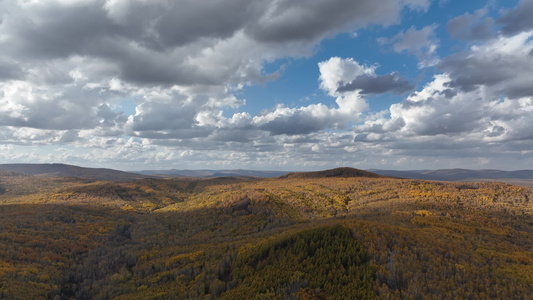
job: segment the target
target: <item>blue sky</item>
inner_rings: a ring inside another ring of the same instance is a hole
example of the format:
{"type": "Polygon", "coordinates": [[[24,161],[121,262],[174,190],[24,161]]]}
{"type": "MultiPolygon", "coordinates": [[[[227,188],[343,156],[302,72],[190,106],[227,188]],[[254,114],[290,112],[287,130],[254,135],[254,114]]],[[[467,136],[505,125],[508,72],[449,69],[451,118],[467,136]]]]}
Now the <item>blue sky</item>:
{"type": "Polygon", "coordinates": [[[125,170],[156,169],[218,169],[315,170],[344,166],[368,169],[498,168],[508,170],[533,168],[533,20],[533,1],[383,0],[379,1],[323,0],[293,1],[251,1],[247,0],[203,1],[132,0],[20,1],[0,1],[0,163],[66,163],[92,167],[107,167],[125,170]]]}

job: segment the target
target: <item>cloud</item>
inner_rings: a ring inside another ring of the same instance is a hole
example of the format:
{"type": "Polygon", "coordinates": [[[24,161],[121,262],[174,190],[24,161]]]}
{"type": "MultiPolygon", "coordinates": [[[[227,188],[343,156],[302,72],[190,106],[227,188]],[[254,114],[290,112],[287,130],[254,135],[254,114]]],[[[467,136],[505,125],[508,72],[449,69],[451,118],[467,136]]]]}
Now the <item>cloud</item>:
{"type": "Polygon", "coordinates": [[[0,157],[5,161],[62,161],[87,165],[105,164],[127,169],[138,169],[142,164],[164,169],[176,161],[183,167],[238,167],[288,169],[296,165],[312,169],[344,165],[409,167],[415,163],[427,165],[476,164],[475,156],[498,162],[497,158],[504,155],[519,165],[529,162],[533,145],[530,119],[533,105],[530,75],[533,71],[530,14],[532,1],[523,1],[494,21],[482,10],[453,18],[446,27],[453,38],[478,43],[447,57],[438,58],[437,25],[407,28],[378,41],[398,53],[406,53],[418,58],[420,68],[435,66],[439,72],[432,81],[382,112],[370,112],[367,97],[388,93],[400,95],[415,89],[414,84],[397,72],[379,73],[379,65],[359,58],[320,58],[318,85],[324,93],[313,99],[315,103],[261,107],[257,99],[243,99],[241,90],[247,86],[269,82],[284,76],[283,70],[264,67],[283,59],[310,57],[319,49],[321,41],[341,33],[352,34],[363,28],[396,25],[405,8],[422,12],[428,10],[432,2],[424,0],[347,1],[255,1],[233,0],[218,2],[149,0],[63,1],[0,1],[0,157]],[[246,111],[267,108],[257,115],[246,111]]]}
{"type": "MultiPolygon", "coordinates": [[[[126,127],[132,135],[145,138],[158,139],[184,139],[205,138],[209,141],[223,141],[248,142],[254,137],[262,136],[261,132],[267,132],[270,136],[283,135],[299,135],[308,134],[328,129],[336,129],[345,128],[350,121],[356,121],[359,117],[368,107],[366,100],[354,92],[336,93],[340,83],[359,74],[374,74],[373,67],[366,67],[360,65],[352,59],[331,58],[327,61],[319,63],[321,74],[322,87],[336,98],[336,107],[331,108],[323,104],[317,104],[296,108],[291,108],[280,105],[270,111],[251,118],[248,114],[235,114],[231,119],[223,117],[220,108],[226,106],[237,106],[244,104],[229,94],[225,105],[220,105],[219,101],[214,101],[207,95],[192,97],[181,94],[177,89],[172,92],[162,89],[153,91],[150,97],[145,96],[142,103],[137,106],[136,114],[129,117],[126,127]]],[[[389,89],[401,89],[398,85],[389,89]]],[[[377,81],[382,81],[382,77],[376,77],[377,81]]],[[[379,82],[373,86],[381,86],[379,82]]],[[[375,88],[369,83],[369,88],[375,88]]]]}
{"type": "Polygon", "coordinates": [[[270,43],[284,43],[292,41],[313,42],[324,37],[349,28],[355,30],[373,24],[388,26],[399,22],[399,13],[404,5],[414,9],[426,10],[430,2],[426,0],[406,1],[402,2],[390,0],[381,1],[381,3],[365,1],[335,0],[326,2],[318,0],[300,1],[281,0],[275,2],[267,8],[266,13],[256,16],[246,29],[246,33],[258,41],[270,43]]]}
{"type": "MultiPolygon", "coordinates": [[[[193,2],[171,3],[136,1],[126,4],[118,5],[118,1],[106,2],[113,5],[102,6],[100,1],[86,1],[79,3],[61,3],[50,1],[49,2],[12,5],[2,27],[3,38],[0,42],[4,53],[21,62],[26,62],[27,67],[37,68],[46,61],[55,60],[60,64],[74,57],[92,59],[94,63],[106,64],[108,67],[90,75],[97,77],[114,76],[126,82],[145,85],[222,85],[238,71],[241,64],[247,64],[252,57],[237,57],[227,52],[222,54],[233,58],[234,63],[225,65],[213,72],[212,68],[203,70],[201,58],[213,54],[205,51],[224,43],[229,38],[243,39],[235,36],[247,22],[248,15],[241,10],[247,6],[248,1],[229,1],[216,5],[193,2]],[[112,8],[111,13],[106,10],[112,8]]],[[[253,65],[260,68],[263,57],[259,56],[259,65],[253,65]]]]}
{"type": "Polygon", "coordinates": [[[443,92],[449,89],[446,83],[450,81],[450,75],[446,74],[435,75],[434,80],[426,85],[421,91],[413,93],[400,103],[394,104],[389,108],[390,116],[381,116],[369,117],[364,124],[353,127],[356,135],[355,142],[386,144],[392,149],[426,149],[434,147],[441,149],[448,149],[451,144],[453,149],[462,149],[470,147],[503,147],[507,143],[515,143],[531,139],[533,135],[529,129],[533,124],[529,116],[533,109],[533,96],[516,99],[506,98],[501,99],[498,94],[488,94],[486,89],[481,87],[470,91],[457,90],[455,95],[449,97],[443,92]],[[454,142],[449,145],[448,139],[454,142]]]}
{"type": "Polygon", "coordinates": [[[391,119],[402,119],[405,124],[400,130],[405,134],[419,136],[431,136],[442,135],[455,136],[470,131],[479,127],[477,123],[484,117],[482,109],[483,97],[478,93],[474,92],[458,94],[450,98],[443,94],[446,89],[445,83],[450,79],[445,75],[438,75],[433,82],[432,82],[419,92],[413,93],[401,103],[392,105],[390,109],[391,119]]]}
{"type": "Polygon", "coordinates": [[[486,40],[495,37],[497,33],[494,31],[495,21],[490,17],[485,17],[487,12],[485,9],[479,9],[474,14],[466,13],[452,19],[447,23],[447,31],[453,38],[461,40],[486,40]]]}
{"type": "Polygon", "coordinates": [[[74,143],[80,140],[79,135],[80,130],[46,130],[30,128],[0,127],[0,140],[3,145],[38,146],[43,146],[51,144],[60,145],[65,145],[74,143]]]}
{"type": "Polygon", "coordinates": [[[530,33],[521,33],[511,37],[501,37],[488,41],[484,46],[473,46],[468,50],[457,53],[446,58],[438,65],[438,69],[447,72],[450,76],[450,80],[446,85],[450,87],[456,87],[464,91],[471,91],[483,86],[494,94],[502,94],[513,98],[517,98],[527,96],[533,96],[533,87],[530,82],[530,75],[533,71],[533,62],[529,54],[533,49],[533,44],[530,39],[533,35],[532,31],[530,33]]]}
{"type": "Polygon", "coordinates": [[[360,64],[352,58],[342,59],[338,57],[333,57],[318,64],[320,75],[320,88],[335,99],[336,107],[331,108],[323,104],[315,104],[298,108],[291,108],[279,105],[274,110],[254,117],[253,123],[258,129],[266,131],[273,135],[300,135],[313,133],[328,129],[343,129],[351,122],[358,122],[363,114],[368,108],[368,104],[362,94],[404,90],[407,86],[411,87],[406,80],[396,75],[386,76],[376,76],[375,71],[376,66],[365,66],[360,64]],[[355,86],[346,86],[346,81],[355,86]]]}
{"type": "MultiPolygon", "coordinates": [[[[124,81],[137,84],[158,85],[201,85],[225,84],[227,78],[235,79],[234,74],[239,73],[248,65],[254,69],[246,71],[253,76],[261,74],[262,62],[287,55],[308,55],[316,43],[325,36],[347,30],[356,30],[370,24],[389,25],[398,22],[404,4],[414,8],[427,5],[427,1],[413,1],[403,4],[393,0],[381,4],[338,0],[333,3],[318,1],[280,1],[272,2],[235,0],[213,3],[186,1],[127,1],[109,0],[104,3],[97,1],[66,2],[62,1],[1,3],[7,13],[3,18],[1,45],[4,53],[18,60],[34,64],[42,60],[65,59],[73,56],[96,58],[109,65],[109,71],[124,81]],[[212,67],[205,70],[202,61],[211,59],[224,60],[230,64],[218,65],[213,77],[212,67]],[[234,56],[236,44],[248,45],[248,49],[239,56],[234,56]],[[279,45],[271,45],[272,41],[279,45]]],[[[250,81],[246,76],[237,83],[250,81]]]]}
{"type": "Polygon", "coordinates": [[[410,54],[415,55],[418,59],[420,68],[430,67],[436,65],[439,60],[435,53],[438,46],[439,40],[434,37],[437,25],[430,25],[418,30],[413,26],[406,30],[400,32],[391,38],[379,38],[377,42],[383,45],[392,44],[393,50],[398,53],[406,52],[410,54]]]}
{"type": "Polygon", "coordinates": [[[412,157],[423,157],[416,163],[427,163],[427,158],[436,157],[440,162],[448,160],[457,163],[460,157],[469,157],[477,164],[488,163],[501,168],[509,168],[499,162],[498,156],[505,156],[511,161],[518,162],[527,158],[532,153],[526,148],[533,146],[531,128],[533,124],[530,116],[533,111],[533,93],[529,78],[533,71],[531,56],[533,45],[531,39],[533,32],[518,32],[513,35],[499,35],[495,33],[485,39],[473,36],[470,32],[462,37],[470,39],[477,39],[479,43],[443,59],[436,68],[443,73],[437,75],[421,90],[412,93],[401,102],[391,105],[388,114],[367,115],[363,124],[354,126],[354,143],[372,147],[388,148],[395,156],[412,157]],[[477,161],[481,156],[485,159],[477,161]]]}
{"type": "Polygon", "coordinates": [[[368,109],[368,105],[365,99],[361,97],[356,93],[352,93],[337,97],[336,102],[338,108],[329,108],[322,104],[315,104],[304,107],[296,108],[289,108],[281,105],[271,112],[261,115],[256,116],[252,119],[254,124],[259,129],[267,131],[272,135],[278,135],[282,134],[291,135],[296,135],[307,134],[321,131],[327,129],[344,129],[350,121],[357,121],[363,112],[368,109]]]}
{"type": "Polygon", "coordinates": [[[375,72],[376,66],[366,66],[360,64],[352,58],[343,59],[339,57],[333,57],[328,60],[318,63],[320,74],[320,87],[331,96],[336,96],[340,94],[338,90],[339,88],[347,83],[351,82],[360,76],[366,75],[371,76],[375,76],[375,72]]]}
{"type": "Polygon", "coordinates": [[[103,126],[108,127],[112,124],[125,122],[125,118],[119,112],[112,116],[101,113],[105,106],[94,91],[85,89],[73,83],[60,88],[51,86],[35,86],[28,82],[20,81],[9,81],[4,83],[0,82],[0,87],[3,91],[3,95],[0,99],[0,125],[7,126],[27,127],[41,129],[51,129],[62,130],[95,128],[103,126]]]}
{"type": "Polygon", "coordinates": [[[516,7],[510,10],[503,13],[497,20],[497,24],[502,25],[501,32],[508,36],[517,34],[523,32],[529,31],[533,29],[533,19],[530,17],[533,13],[533,1],[529,0],[521,0],[516,7]]]}
{"type": "Polygon", "coordinates": [[[396,72],[380,76],[361,75],[357,77],[351,82],[339,87],[336,91],[341,92],[360,90],[360,94],[381,94],[389,92],[396,94],[401,94],[413,90],[415,86],[410,84],[409,80],[401,76],[396,72]]]}
{"type": "Polygon", "coordinates": [[[379,76],[375,72],[377,65],[369,66],[362,65],[352,58],[343,59],[338,57],[333,57],[328,60],[319,63],[320,77],[320,87],[331,96],[337,96],[347,92],[355,91],[361,94],[381,94],[389,92],[396,94],[401,94],[414,89],[414,85],[410,84],[408,79],[402,77],[396,72],[379,76]]]}
{"type": "MultiPolygon", "coordinates": [[[[185,1],[108,0],[104,1],[0,1],[1,20],[0,33],[0,126],[10,126],[49,130],[81,130],[99,135],[115,136],[121,134],[158,139],[188,138],[222,136],[236,140],[235,135],[214,124],[199,121],[198,116],[218,116],[224,109],[245,104],[244,99],[236,99],[236,93],[245,86],[276,80],[282,71],[265,72],[262,65],[280,58],[309,56],[323,37],[347,31],[351,32],[369,25],[387,26],[398,22],[404,7],[425,10],[429,2],[425,0],[403,1],[388,0],[383,4],[337,0],[333,3],[318,1],[277,1],[273,2],[232,0],[216,3],[185,1]],[[135,103],[136,114],[129,116],[117,110],[117,106],[125,98],[135,103]]],[[[294,109],[291,122],[303,122],[311,114],[324,108],[308,108],[294,109]]],[[[346,116],[340,122],[324,121],[321,126],[305,129],[300,125],[301,132],[345,124],[346,116]]],[[[283,132],[270,123],[269,128],[273,134],[283,132]]],[[[276,122],[284,123],[279,115],[276,122]]],[[[225,118],[215,117],[220,122],[225,118]]]]}
{"type": "Polygon", "coordinates": [[[272,113],[265,116],[256,117],[256,121],[259,125],[258,128],[269,132],[273,135],[285,134],[289,135],[306,134],[319,131],[329,127],[335,126],[337,122],[333,112],[323,105],[313,105],[313,106],[297,109],[291,109],[280,107],[272,113]]]}
{"type": "Polygon", "coordinates": [[[6,60],[0,58],[0,81],[23,79],[24,74],[22,70],[18,65],[17,63],[6,60]]]}

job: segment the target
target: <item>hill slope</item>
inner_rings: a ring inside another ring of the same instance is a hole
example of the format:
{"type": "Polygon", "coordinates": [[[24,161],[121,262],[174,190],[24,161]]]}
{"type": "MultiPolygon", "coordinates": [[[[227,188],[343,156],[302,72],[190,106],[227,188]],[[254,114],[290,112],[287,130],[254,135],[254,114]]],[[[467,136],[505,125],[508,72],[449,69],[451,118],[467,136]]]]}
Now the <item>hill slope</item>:
{"type": "Polygon", "coordinates": [[[131,182],[89,182],[66,178],[49,178],[0,173],[0,185],[5,191],[0,197],[0,298],[17,299],[99,299],[210,298],[233,299],[264,298],[295,299],[323,299],[335,293],[364,298],[393,299],[461,299],[474,298],[533,299],[533,189],[492,182],[469,183],[439,182],[379,177],[341,177],[347,174],[327,171],[317,178],[283,178],[261,179],[229,178],[143,179],[131,182]],[[22,190],[25,186],[32,187],[31,193],[22,190]]]}
{"type": "Polygon", "coordinates": [[[285,179],[289,178],[294,179],[324,178],[333,177],[343,177],[341,178],[356,177],[379,178],[384,176],[378,174],[358,169],[345,167],[340,167],[342,168],[337,168],[328,170],[311,172],[292,172],[281,176],[278,178],[285,179]]]}
{"type": "Polygon", "coordinates": [[[74,177],[98,180],[129,181],[147,177],[143,175],[125,172],[111,169],[101,168],[87,168],[64,164],[0,164],[0,171],[9,171],[29,175],[36,175],[50,177],[74,177]]]}

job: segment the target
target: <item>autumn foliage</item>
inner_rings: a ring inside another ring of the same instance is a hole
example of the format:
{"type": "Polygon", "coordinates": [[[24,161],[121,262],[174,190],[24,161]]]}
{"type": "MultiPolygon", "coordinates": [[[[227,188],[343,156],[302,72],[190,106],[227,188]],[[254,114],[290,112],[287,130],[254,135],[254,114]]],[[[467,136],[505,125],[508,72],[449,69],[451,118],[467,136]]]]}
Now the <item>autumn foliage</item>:
{"type": "Polygon", "coordinates": [[[153,299],[182,298],[261,299],[340,299],[368,298],[391,299],[453,299],[470,298],[533,299],[533,209],[531,189],[497,182],[450,183],[374,177],[298,176],[270,179],[232,178],[197,179],[143,179],[132,182],[115,182],[68,178],[45,178],[6,172],[0,174],[0,299],[153,299]]]}

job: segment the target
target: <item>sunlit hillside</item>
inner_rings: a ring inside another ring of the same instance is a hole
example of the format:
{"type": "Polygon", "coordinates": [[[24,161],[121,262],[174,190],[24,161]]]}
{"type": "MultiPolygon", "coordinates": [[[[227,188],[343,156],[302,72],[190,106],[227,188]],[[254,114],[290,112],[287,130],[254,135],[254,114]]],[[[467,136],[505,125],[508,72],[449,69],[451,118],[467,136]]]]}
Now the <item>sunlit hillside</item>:
{"type": "Polygon", "coordinates": [[[142,179],[130,182],[116,182],[69,178],[38,177],[6,172],[0,173],[0,298],[15,299],[355,299],[489,299],[533,299],[533,189],[495,182],[466,183],[426,181],[383,177],[353,169],[320,173],[293,175],[282,178],[260,179],[233,177],[202,179],[142,179]]]}

